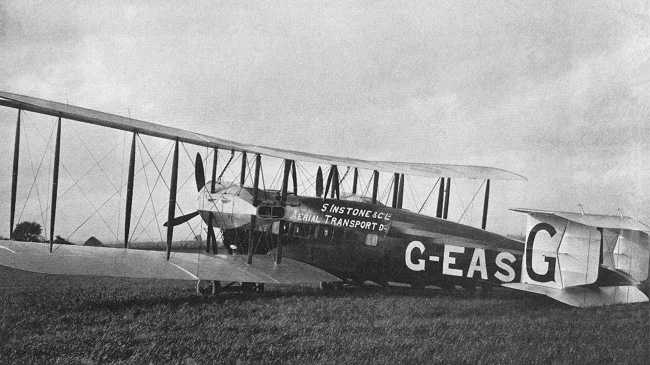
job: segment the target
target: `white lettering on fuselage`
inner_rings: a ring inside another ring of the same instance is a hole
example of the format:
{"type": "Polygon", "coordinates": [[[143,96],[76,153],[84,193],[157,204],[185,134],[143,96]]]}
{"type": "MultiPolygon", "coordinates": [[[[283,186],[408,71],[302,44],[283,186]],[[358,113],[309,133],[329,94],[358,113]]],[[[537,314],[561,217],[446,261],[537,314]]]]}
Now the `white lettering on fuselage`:
{"type": "Polygon", "coordinates": [[[511,265],[516,261],[516,257],[512,253],[508,252],[500,252],[496,257],[495,261],[498,268],[507,272],[504,276],[504,274],[498,271],[494,275],[497,279],[503,282],[510,282],[514,280],[516,276],[515,272],[511,265]],[[504,262],[505,259],[508,262],[504,262]]]}
{"type": "Polygon", "coordinates": [[[481,279],[486,280],[488,279],[487,268],[486,264],[485,251],[480,248],[475,248],[470,265],[467,271],[467,278],[473,278],[476,271],[480,272],[481,279]]]}
{"type": "MultiPolygon", "coordinates": [[[[441,268],[441,273],[444,275],[476,279],[489,280],[488,265],[485,248],[474,248],[468,267],[467,265],[467,259],[462,260],[463,256],[469,256],[469,252],[466,253],[466,248],[461,246],[449,245],[443,245],[443,251],[442,258],[435,255],[425,255],[426,247],[421,241],[412,241],[406,246],[405,253],[405,264],[410,270],[417,271],[424,271],[427,269],[426,258],[433,263],[439,263],[435,267],[441,268]],[[463,266],[462,261],[467,269],[465,273],[463,266]],[[459,263],[456,259],[461,259],[459,263]]],[[[505,283],[512,282],[516,277],[516,273],[513,266],[517,260],[514,254],[507,252],[497,252],[496,257],[492,256],[493,262],[497,269],[492,275],[496,279],[505,283]]]]}
{"type": "Polygon", "coordinates": [[[450,255],[453,253],[464,253],[465,248],[456,246],[449,245],[445,245],[444,248],[442,272],[445,275],[459,276],[463,276],[462,270],[458,269],[451,268],[451,266],[455,264],[456,258],[450,255]]]}
{"type": "Polygon", "coordinates": [[[412,251],[417,248],[420,252],[421,255],[425,251],[425,246],[419,241],[412,241],[407,247],[405,253],[405,261],[408,268],[414,271],[425,271],[425,260],[421,259],[418,259],[417,262],[412,261],[412,251]]]}

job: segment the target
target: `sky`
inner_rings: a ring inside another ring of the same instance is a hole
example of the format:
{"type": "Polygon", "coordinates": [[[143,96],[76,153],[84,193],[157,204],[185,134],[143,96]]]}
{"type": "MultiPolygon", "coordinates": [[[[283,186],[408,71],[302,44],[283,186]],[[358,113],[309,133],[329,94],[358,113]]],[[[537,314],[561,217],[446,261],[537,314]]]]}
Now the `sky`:
{"type": "MultiPolygon", "coordinates": [[[[577,211],[580,203],[588,213],[626,214],[650,223],[650,168],[649,117],[650,95],[650,7],[647,2],[573,1],[308,2],[296,1],[243,2],[73,1],[42,2],[8,0],[0,3],[0,90],[60,101],[239,141],[320,153],[380,160],[487,165],[514,171],[528,177],[528,182],[494,182],[489,227],[501,233],[521,232],[525,221],[507,208],[524,207],[577,211]]],[[[96,171],[84,178],[85,194],[92,194],[92,205],[80,195],[67,201],[73,211],[99,206],[106,192],[121,192],[124,150],[129,138],[97,127],[64,126],[64,161],[83,172],[89,159],[83,140],[98,157],[106,152],[110,178],[96,171]]],[[[7,220],[15,111],[0,107],[1,142],[0,175],[0,220],[7,220]]],[[[25,128],[34,134],[32,167],[25,159],[21,161],[21,181],[31,182],[41,156],[48,167],[48,139],[53,119],[26,114],[25,128]]],[[[452,216],[459,217],[481,182],[460,182],[452,197],[452,216]]],[[[429,181],[413,186],[415,196],[426,196],[429,181]]],[[[19,208],[29,194],[28,183],[19,189],[19,208]]],[[[39,194],[44,202],[49,182],[44,178],[39,194]]],[[[480,204],[473,204],[473,225],[480,217],[480,204]]],[[[25,205],[44,217],[34,200],[25,205]]],[[[78,217],[64,224],[69,231],[78,217]]]]}

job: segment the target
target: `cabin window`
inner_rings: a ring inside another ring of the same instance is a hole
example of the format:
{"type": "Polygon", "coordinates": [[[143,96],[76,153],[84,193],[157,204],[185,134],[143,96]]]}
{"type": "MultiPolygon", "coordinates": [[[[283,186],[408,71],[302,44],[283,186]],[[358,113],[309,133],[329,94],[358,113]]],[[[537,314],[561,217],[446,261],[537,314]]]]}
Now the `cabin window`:
{"type": "Polygon", "coordinates": [[[378,240],[378,235],[376,234],[367,234],[366,237],[365,244],[369,246],[377,246],[378,240]]]}
{"type": "Polygon", "coordinates": [[[267,218],[276,219],[283,218],[285,212],[283,207],[277,206],[268,206],[264,205],[258,207],[257,212],[258,216],[262,218],[267,218]]]}
{"type": "Polygon", "coordinates": [[[321,227],[320,232],[321,233],[320,238],[329,238],[331,235],[331,228],[329,227],[321,227]]]}
{"type": "Polygon", "coordinates": [[[303,224],[295,223],[294,226],[293,232],[294,236],[306,238],[310,237],[312,233],[312,225],[308,224],[303,224]]]}
{"type": "Polygon", "coordinates": [[[272,218],[283,218],[285,214],[285,212],[284,207],[273,206],[271,210],[271,214],[272,218]]]}

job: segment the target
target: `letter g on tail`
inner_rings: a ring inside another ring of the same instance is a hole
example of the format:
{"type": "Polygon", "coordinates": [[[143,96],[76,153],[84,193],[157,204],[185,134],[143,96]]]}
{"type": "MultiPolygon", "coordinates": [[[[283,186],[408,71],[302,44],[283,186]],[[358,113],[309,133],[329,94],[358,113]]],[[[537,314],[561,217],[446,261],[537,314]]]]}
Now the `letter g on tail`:
{"type": "Polygon", "coordinates": [[[547,223],[539,223],[530,230],[526,243],[526,268],[528,276],[531,279],[538,282],[547,282],[554,281],[555,275],[556,257],[548,257],[544,256],[544,260],[547,264],[547,268],[546,273],[542,274],[536,272],[533,267],[532,260],[534,249],[534,243],[537,232],[546,231],[552,238],[556,233],[555,227],[547,223]]]}

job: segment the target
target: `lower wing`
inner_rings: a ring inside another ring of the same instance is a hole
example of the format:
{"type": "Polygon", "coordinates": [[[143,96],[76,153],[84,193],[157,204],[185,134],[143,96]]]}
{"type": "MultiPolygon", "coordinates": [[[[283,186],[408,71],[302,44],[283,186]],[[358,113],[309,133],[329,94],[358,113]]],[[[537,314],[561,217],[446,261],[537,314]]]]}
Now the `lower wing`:
{"type": "Polygon", "coordinates": [[[317,284],[321,282],[341,281],[339,278],[313,266],[283,257],[281,265],[276,265],[272,257],[264,255],[255,255],[252,264],[247,264],[245,256],[229,255],[211,255],[203,253],[193,253],[173,252],[168,262],[165,252],[131,249],[103,247],[92,247],[72,245],[57,245],[50,254],[48,244],[1,240],[0,245],[0,265],[21,270],[41,273],[67,275],[86,275],[143,278],[193,280],[213,280],[235,282],[250,282],[280,284],[317,284]]]}

